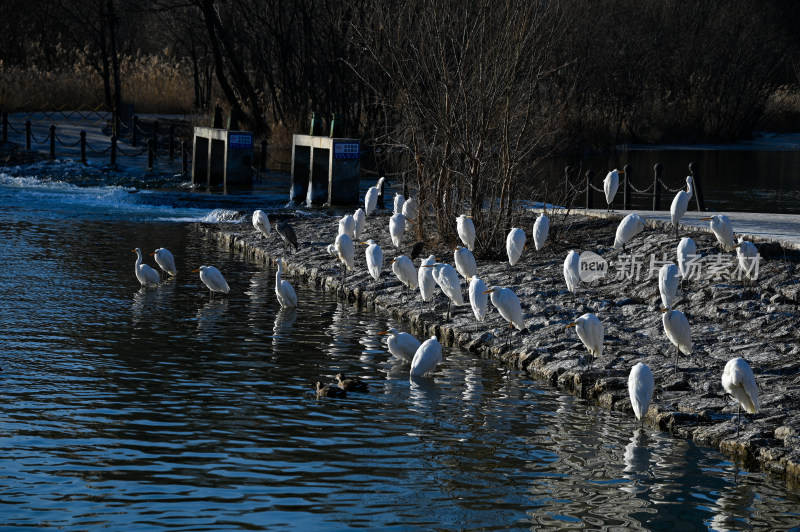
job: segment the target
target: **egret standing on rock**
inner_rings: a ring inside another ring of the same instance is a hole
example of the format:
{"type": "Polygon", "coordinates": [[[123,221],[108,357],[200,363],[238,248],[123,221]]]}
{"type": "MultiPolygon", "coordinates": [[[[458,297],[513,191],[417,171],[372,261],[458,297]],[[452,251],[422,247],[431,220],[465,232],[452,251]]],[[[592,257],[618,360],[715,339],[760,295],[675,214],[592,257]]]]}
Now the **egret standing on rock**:
{"type": "Polygon", "coordinates": [[[567,328],[575,327],[579,338],[592,356],[589,360],[589,367],[592,368],[593,359],[601,356],[603,351],[604,333],[604,327],[601,321],[592,313],[586,313],[567,326],[567,328]]]}
{"type": "Polygon", "coordinates": [[[393,356],[410,363],[421,344],[414,336],[406,332],[401,332],[394,328],[389,328],[387,331],[379,333],[379,335],[388,335],[387,344],[389,351],[393,356]]]}
{"type": "Polygon", "coordinates": [[[738,238],[738,244],[735,246],[740,270],[744,273],[747,278],[751,280],[757,276],[758,272],[758,251],[755,245],[751,242],[747,241],[742,238],[738,238]]]}
{"type": "Polygon", "coordinates": [[[400,249],[404,235],[406,226],[406,218],[402,213],[392,215],[389,222],[389,231],[393,245],[398,250],[400,249]]]}
{"type": "Polygon", "coordinates": [[[668,309],[662,309],[663,314],[662,319],[665,333],[671,342],[676,346],[676,350],[674,366],[674,371],[677,371],[677,362],[680,351],[689,356],[692,352],[691,328],[685,314],[679,311],[668,309]]]}
{"type": "Polygon", "coordinates": [[[475,276],[471,279],[468,290],[469,298],[476,320],[480,322],[484,321],[486,315],[488,303],[488,287],[480,278],[475,276]]]}
{"type": "Polygon", "coordinates": [[[509,323],[509,331],[506,340],[507,345],[510,335],[510,328],[515,327],[519,330],[524,329],[524,324],[521,303],[518,297],[514,291],[508,288],[496,286],[493,286],[484,293],[489,293],[492,303],[497,309],[502,317],[509,323]]]}
{"type": "Polygon", "coordinates": [[[252,222],[255,229],[260,232],[262,236],[266,237],[270,237],[271,228],[268,216],[263,210],[255,210],[252,217],[252,222]]]}
{"type": "Polygon", "coordinates": [[[654,377],[652,371],[646,364],[639,362],[631,369],[628,380],[628,385],[629,395],[636,418],[642,422],[642,426],[652,398],[654,390],[654,377]]]}
{"type": "Polygon", "coordinates": [[[338,230],[338,234],[345,234],[349,236],[351,240],[355,240],[356,224],[355,220],[352,215],[348,214],[342,217],[339,221],[338,230]]]}
{"type": "Polygon", "coordinates": [[[284,242],[284,252],[287,244],[292,246],[296,252],[298,250],[299,246],[297,237],[293,227],[289,223],[285,221],[280,221],[276,226],[276,231],[284,242]]]}
{"type": "Polygon", "coordinates": [[[376,282],[378,281],[382,271],[384,262],[383,259],[383,255],[381,247],[371,239],[362,243],[368,246],[365,251],[367,268],[370,274],[376,282]]]}
{"type": "Polygon", "coordinates": [[[422,343],[415,353],[412,359],[410,373],[410,377],[419,377],[433,371],[442,359],[442,346],[434,335],[431,338],[422,343]]]}
{"type": "Polygon", "coordinates": [[[392,271],[404,286],[404,291],[406,287],[412,290],[416,290],[418,281],[418,277],[416,269],[411,259],[404,255],[402,255],[391,261],[392,267],[392,271]]]}
{"type": "Polygon", "coordinates": [[[733,249],[735,245],[734,239],[734,235],[731,223],[727,216],[723,215],[712,215],[714,216],[701,218],[701,220],[710,220],[710,227],[721,247],[723,251],[729,251],[733,249]]]}
{"type": "Polygon", "coordinates": [[[677,292],[680,280],[678,267],[671,263],[665,264],[659,269],[658,285],[663,307],[666,309],[671,309],[677,296],[677,292]]]}
{"type": "Polygon", "coordinates": [[[696,245],[693,239],[687,237],[682,238],[677,247],[677,256],[678,266],[682,279],[688,279],[691,274],[689,263],[696,255],[696,245]]]}
{"type": "Polygon", "coordinates": [[[166,273],[172,276],[176,276],[177,272],[174,257],[170,251],[166,248],[161,247],[157,249],[149,255],[153,256],[158,266],[166,273]]]}
{"type": "Polygon", "coordinates": [[[687,210],[691,198],[693,194],[693,180],[692,176],[687,176],[686,181],[686,190],[679,191],[675,196],[672,202],[670,211],[671,221],[675,229],[675,236],[678,237],[678,226],[680,220],[687,210]]]}
{"type": "Polygon", "coordinates": [[[376,185],[369,188],[365,195],[365,200],[364,198],[365,206],[364,208],[366,216],[370,216],[374,211],[376,207],[379,193],[380,193],[380,189],[383,184],[385,177],[380,177],[376,185]]]}
{"type": "Polygon", "coordinates": [[[506,238],[506,249],[510,266],[514,266],[519,260],[525,247],[526,239],[525,232],[519,228],[512,228],[506,238]]]}
{"type": "Polygon", "coordinates": [[[454,304],[460,306],[464,304],[462,290],[460,280],[457,271],[451,265],[443,263],[437,263],[432,265],[423,267],[432,269],[434,279],[448,299],[447,319],[451,319],[451,305],[454,304]]]}
{"type": "Polygon", "coordinates": [[[365,228],[366,219],[366,215],[363,209],[359,208],[354,212],[353,217],[355,224],[354,240],[361,240],[363,232],[365,228]]]}
{"type": "Polygon", "coordinates": [[[418,206],[417,201],[414,197],[409,197],[404,203],[402,209],[402,213],[407,219],[412,221],[416,221],[418,217],[418,206]]]}
{"type": "Polygon", "coordinates": [[[533,237],[536,251],[539,251],[544,245],[547,239],[549,232],[550,221],[543,211],[537,218],[533,226],[533,237]]]}
{"type": "Polygon", "coordinates": [[[275,288],[276,296],[281,307],[290,308],[296,308],[298,300],[293,286],[287,281],[282,279],[283,269],[282,261],[279,257],[276,262],[277,266],[275,288]]]}
{"type": "Polygon", "coordinates": [[[137,254],[137,259],[135,263],[135,275],[142,286],[154,286],[158,285],[161,279],[157,271],[150,266],[143,263],[143,257],[140,248],[136,248],[130,251],[137,254]]]}
{"type": "Polygon", "coordinates": [[[338,257],[342,265],[342,284],[344,284],[346,270],[354,270],[355,264],[354,266],[355,253],[353,241],[347,234],[339,234],[336,239],[335,244],[338,257]]]}
{"type": "Polygon", "coordinates": [[[575,250],[570,250],[565,259],[563,267],[563,272],[568,291],[574,293],[580,283],[580,256],[575,250]]]}
{"type": "Polygon", "coordinates": [[[737,402],[737,436],[739,435],[741,416],[741,407],[743,406],[748,413],[754,414],[760,412],[758,389],[753,371],[747,362],[741,358],[735,358],[728,361],[724,369],[722,377],[722,384],[727,393],[731,395],[737,402]]]}
{"type": "Polygon", "coordinates": [[[436,286],[436,282],[433,276],[433,270],[428,266],[432,266],[436,264],[436,259],[434,255],[430,255],[427,259],[422,260],[418,272],[418,285],[423,303],[431,300],[436,286]]]}
{"type": "Polygon", "coordinates": [[[625,251],[625,244],[629,242],[633,237],[642,232],[646,225],[645,221],[642,217],[635,213],[631,213],[623,218],[616,231],[615,241],[613,247],[617,249],[621,248],[625,251]]]}
{"type": "Polygon", "coordinates": [[[204,265],[192,271],[192,273],[199,272],[199,276],[201,280],[209,289],[211,298],[213,298],[214,292],[224,293],[225,294],[229,293],[229,286],[219,270],[213,266],[208,266],[204,265]]]}
{"type": "Polygon", "coordinates": [[[614,169],[608,173],[603,182],[604,191],[609,210],[613,209],[613,202],[619,186],[619,175],[625,172],[614,169]]]}
{"type": "Polygon", "coordinates": [[[467,248],[460,246],[454,250],[454,260],[456,269],[461,276],[468,282],[474,277],[477,276],[477,267],[475,259],[472,253],[467,248]]]}
{"type": "Polygon", "coordinates": [[[397,192],[394,199],[394,207],[393,214],[403,214],[403,207],[406,201],[404,195],[397,192]]]}
{"type": "Polygon", "coordinates": [[[470,251],[474,251],[474,248],[476,233],[472,217],[462,214],[456,218],[458,235],[465,247],[470,251]]]}

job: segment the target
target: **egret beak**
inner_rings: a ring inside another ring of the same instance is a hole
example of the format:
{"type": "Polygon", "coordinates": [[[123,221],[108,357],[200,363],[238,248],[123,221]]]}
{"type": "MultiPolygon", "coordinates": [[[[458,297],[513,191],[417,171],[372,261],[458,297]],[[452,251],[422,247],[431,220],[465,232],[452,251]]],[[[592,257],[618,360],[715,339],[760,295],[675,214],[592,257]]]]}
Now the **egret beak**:
{"type": "Polygon", "coordinates": [[[489,293],[494,291],[494,288],[490,288],[492,289],[489,289],[481,293],[484,294],[489,293]]]}
{"type": "Polygon", "coordinates": [[[394,259],[390,261],[390,264],[392,264],[396,262],[396,259],[394,259]]]}
{"type": "Polygon", "coordinates": [[[130,251],[133,253],[136,253],[136,250],[134,249],[130,251]]]}
{"type": "Polygon", "coordinates": [[[360,244],[364,245],[368,245],[368,243],[366,242],[360,242],[360,244]]]}
{"type": "Polygon", "coordinates": [[[625,173],[624,170],[618,170],[617,174],[618,173],[619,174],[623,174],[625,173]]]}
{"type": "Polygon", "coordinates": [[[660,309],[661,312],[667,312],[670,310],[668,309],[664,308],[666,309],[660,309]]]}
{"type": "Polygon", "coordinates": [[[576,327],[577,326],[577,322],[573,322],[575,323],[572,323],[566,326],[566,329],[568,329],[572,327],[576,327]]]}
{"type": "Polygon", "coordinates": [[[710,220],[713,218],[711,217],[702,217],[704,218],[700,218],[700,220],[710,220]]]}
{"type": "Polygon", "coordinates": [[[153,256],[155,255],[155,251],[151,253],[150,252],[149,256],[153,256]]]}
{"type": "Polygon", "coordinates": [[[423,265],[421,267],[431,268],[436,266],[434,265],[423,265]]]}
{"type": "Polygon", "coordinates": [[[192,273],[198,272],[200,271],[199,267],[198,269],[192,270],[191,274],[192,273]]]}
{"type": "Polygon", "coordinates": [[[389,334],[389,331],[386,331],[378,333],[378,335],[385,335],[389,334]]]}

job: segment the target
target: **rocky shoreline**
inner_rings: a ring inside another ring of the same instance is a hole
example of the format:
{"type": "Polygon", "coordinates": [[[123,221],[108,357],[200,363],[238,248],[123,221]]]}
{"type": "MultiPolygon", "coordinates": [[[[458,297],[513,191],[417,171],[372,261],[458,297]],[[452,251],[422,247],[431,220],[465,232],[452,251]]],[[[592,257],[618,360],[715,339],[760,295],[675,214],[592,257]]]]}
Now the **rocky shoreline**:
{"type": "MultiPolygon", "coordinates": [[[[537,253],[532,245],[531,230],[536,214],[532,212],[523,225],[529,244],[517,266],[509,270],[507,260],[477,258],[479,275],[487,284],[511,287],[521,299],[526,329],[514,332],[506,346],[507,324],[491,306],[485,322],[477,322],[470,308],[463,281],[466,306],[455,308],[452,320],[445,320],[446,302],[440,294],[435,310],[422,306],[418,291],[414,299],[404,302],[401,284],[392,273],[389,262],[396,254],[388,234],[388,212],[368,217],[363,239],[373,238],[384,248],[384,272],[377,287],[365,269],[364,246],[356,246],[356,271],[349,273],[342,287],[340,263],[325,251],[336,238],[339,215],[284,217],[296,230],[301,249],[284,253],[284,244],[277,235],[264,239],[253,229],[247,214],[241,224],[202,225],[203,230],[225,247],[259,263],[273,263],[277,257],[283,257],[287,277],[335,292],[354,304],[387,313],[406,324],[405,329],[423,340],[434,333],[444,345],[458,346],[482,356],[495,358],[600,405],[633,414],[627,390],[628,371],[639,361],[650,365],[655,376],[656,391],[644,424],[719,450],[739,462],[784,477],[794,490],[800,483],[800,278],[798,255],[782,253],[775,244],[760,244],[763,256],[756,281],[707,277],[684,283],[674,308],[685,313],[692,327],[693,355],[680,357],[677,372],[673,371],[674,348],[663,331],[656,271],[664,259],[674,261],[677,242],[672,231],[653,222],[629,243],[625,252],[611,248],[619,220],[574,214],[552,215],[549,243],[537,253]],[[736,404],[723,390],[720,377],[727,360],[736,357],[745,358],[753,368],[760,391],[761,414],[742,416],[741,432],[737,437],[736,404]],[[611,263],[610,273],[601,279],[581,285],[575,294],[567,292],[562,271],[564,258],[570,249],[593,251],[611,263]],[[565,327],[585,312],[594,312],[605,325],[605,352],[588,369],[588,354],[573,330],[565,327]],[[623,267],[639,256],[641,277],[632,279],[635,269],[623,267]]],[[[727,262],[727,256],[717,256],[714,236],[708,231],[681,229],[681,236],[692,236],[706,261],[727,262]]],[[[455,242],[427,247],[415,264],[432,253],[452,265],[455,242]]],[[[409,254],[413,240],[407,233],[402,251],[409,254]]]]}

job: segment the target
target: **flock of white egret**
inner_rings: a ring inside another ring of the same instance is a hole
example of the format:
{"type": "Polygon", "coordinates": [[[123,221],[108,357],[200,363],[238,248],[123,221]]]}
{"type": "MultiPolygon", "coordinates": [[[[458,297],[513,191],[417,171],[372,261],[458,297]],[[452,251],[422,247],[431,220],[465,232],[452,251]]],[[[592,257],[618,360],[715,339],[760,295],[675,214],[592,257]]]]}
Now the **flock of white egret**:
{"type": "MultiPolygon", "coordinates": [[[[447,318],[451,317],[451,307],[465,305],[460,277],[466,281],[469,302],[476,320],[485,321],[489,299],[508,325],[507,344],[513,328],[525,330],[521,300],[511,288],[487,284],[480,276],[474,255],[476,231],[472,217],[462,214],[456,218],[456,231],[463,245],[454,248],[454,267],[433,255],[421,259],[418,269],[407,255],[399,254],[390,261],[392,272],[403,286],[404,300],[418,290],[423,304],[434,299],[435,286],[439,287],[448,300],[447,318]]],[[[384,271],[384,255],[380,244],[373,239],[362,241],[368,217],[375,212],[379,190],[384,177],[365,194],[364,206],[338,220],[338,233],[334,242],[327,247],[328,254],[340,261],[343,285],[348,271],[355,271],[355,245],[359,243],[366,246],[365,261],[368,272],[377,285],[384,271]]],[[[690,355],[692,351],[691,327],[685,313],[673,308],[681,280],[690,278],[689,262],[698,249],[692,238],[684,237],[676,247],[677,265],[665,264],[659,271],[658,284],[662,305],[662,322],[665,335],[676,348],[673,370],[677,372],[679,353],[690,355]]],[[[442,347],[435,335],[421,342],[408,333],[392,328],[380,334],[388,336],[387,346],[392,355],[410,364],[409,376],[416,377],[431,373],[442,360],[442,347]]],[[[756,413],[760,410],[754,372],[743,358],[734,358],[726,364],[722,377],[723,387],[748,413],[756,413]]],[[[631,369],[628,381],[630,399],[636,417],[643,422],[654,393],[653,371],[640,361],[631,369]]],[[[706,217],[723,253],[736,250],[742,268],[755,257],[757,250],[753,244],[741,239],[735,244],[731,222],[723,215],[706,217]]],[[[602,321],[593,313],[586,313],[569,324],[591,355],[589,364],[603,354],[604,328],[602,321]]],[[[398,254],[403,243],[407,223],[414,223],[418,216],[416,200],[396,194],[389,226],[391,245],[398,254]]],[[[614,248],[622,248],[646,227],[646,221],[635,212],[623,218],[616,230],[614,248]]],[[[282,307],[298,307],[297,295],[291,284],[283,278],[283,261],[278,258],[275,286],[276,297],[282,307]]],[[[505,240],[509,267],[517,264],[526,248],[527,235],[523,229],[515,227],[510,230],[505,240]]],[[[575,293],[581,282],[579,252],[571,249],[565,258],[563,270],[567,290],[575,293]]],[[[229,293],[229,286],[217,268],[204,265],[195,270],[211,293],[229,293]]],[[[688,176],[686,189],[677,193],[672,203],[671,214],[677,238],[679,221],[686,211],[693,189],[692,177],[688,176]]],[[[136,277],[144,287],[160,283],[160,273],[144,263],[141,250],[137,247],[136,277]]],[[[541,250],[547,241],[550,225],[549,217],[543,211],[535,220],[532,233],[536,251],[541,250]]],[[[159,248],[151,254],[160,268],[168,275],[177,275],[174,258],[166,248],[159,248]]],[[[603,184],[610,209],[619,184],[619,171],[608,172],[603,184]]],[[[270,236],[271,228],[268,215],[257,209],[252,216],[253,227],[263,236],[270,236]]],[[[299,245],[293,229],[284,221],[275,226],[284,243],[298,249],[299,245]]],[[[329,388],[318,383],[317,395],[336,395],[329,388]]]]}

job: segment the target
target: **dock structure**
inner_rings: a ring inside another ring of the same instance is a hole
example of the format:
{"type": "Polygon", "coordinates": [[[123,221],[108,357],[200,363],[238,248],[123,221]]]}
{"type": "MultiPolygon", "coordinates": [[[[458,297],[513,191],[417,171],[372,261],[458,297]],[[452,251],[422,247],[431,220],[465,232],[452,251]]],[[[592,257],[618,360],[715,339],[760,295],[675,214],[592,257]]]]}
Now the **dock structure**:
{"type": "Polygon", "coordinates": [[[305,203],[309,206],[333,205],[353,205],[359,202],[360,162],[360,143],[359,139],[338,138],[316,135],[295,134],[293,137],[290,200],[296,203],[305,203]]]}
{"type": "Polygon", "coordinates": [[[254,136],[252,132],[212,127],[194,127],[192,166],[192,185],[209,186],[252,186],[252,176],[254,136]]]}

